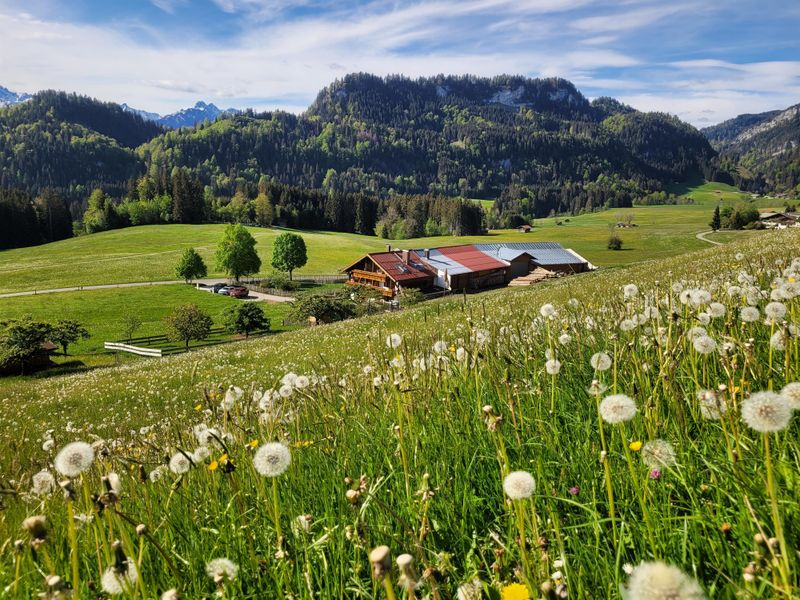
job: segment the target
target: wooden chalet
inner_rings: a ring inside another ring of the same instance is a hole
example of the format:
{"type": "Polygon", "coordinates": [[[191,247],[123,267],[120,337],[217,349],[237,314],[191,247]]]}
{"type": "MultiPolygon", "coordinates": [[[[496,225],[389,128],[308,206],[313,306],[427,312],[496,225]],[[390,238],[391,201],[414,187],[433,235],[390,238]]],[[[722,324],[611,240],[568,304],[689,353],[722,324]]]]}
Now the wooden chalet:
{"type": "Polygon", "coordinates": [[[358,261],[344,270],[350,277],[346,283],[350,285],[366,285],[377,288],[383,295],[384,299],[392,299],[401,292],[402,288],[429,288],[433,286],[434,280],[434,273],[426,266],[414,251],[387,250],[386,252],[368,254],[358,261]]]}

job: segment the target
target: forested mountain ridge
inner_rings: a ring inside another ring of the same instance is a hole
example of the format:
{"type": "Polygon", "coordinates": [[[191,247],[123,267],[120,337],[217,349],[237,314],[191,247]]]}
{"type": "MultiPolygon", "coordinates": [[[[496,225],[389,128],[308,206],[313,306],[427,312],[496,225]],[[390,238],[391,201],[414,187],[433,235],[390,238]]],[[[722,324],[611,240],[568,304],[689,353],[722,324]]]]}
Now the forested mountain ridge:
{"type": "Polygon", "coordinates": [[[157,182],[182,167],[205,186],[210,196],[228,198],[247,185],[251,191],[264,175],[277,184],[322,190],[327,193],[416,194],[504,199],[497,210],[524,218],[631,204],[632,198],[701,173],[707,175],[714,169],[715,151],[697,130],[664,113],[641,113],[608,97],[589,102],[568,80],[500,76],[492,78],[442,76],[419,79],[351,74],[323,89],[306,113],[299,116],[278,111],[258,114],[252,111],[170,132],[116,105],[64,93],[42,92],[26,103],[0,110],[0,186],[21,188],[34,194],[51,187],[82,207],[91,188],[102,187],[113,196],[124,197],[135,179],[147,172],[157,182]]]}
{"type": "Polygon", "coordinates": [[[711,143],[725,158],[738,165],[746,186],[758,191],[794,192],[800,194],[800,103],[781,111],[773,111],[757,114],[746,114],[702,130],[711,143]]]}

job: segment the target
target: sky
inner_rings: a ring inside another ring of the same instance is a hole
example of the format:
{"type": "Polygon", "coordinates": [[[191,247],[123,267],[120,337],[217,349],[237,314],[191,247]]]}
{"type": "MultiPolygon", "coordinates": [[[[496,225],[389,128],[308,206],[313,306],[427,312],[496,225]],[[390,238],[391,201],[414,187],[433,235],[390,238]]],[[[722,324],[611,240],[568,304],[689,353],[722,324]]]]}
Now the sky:
{"type": "Polygon", "coordinates": [[[669,112],[701,128],[743,113],[785,108],[800,101],[800,0],[294,0],[0,0],[0,85],[20,93],[49,89],[73,91],[164,115],[202,100],[226,107],[303,112],[321,88],[351,72],[406,75],[412,77],[446,74],[557,76],[571,80],[587,97],[612,96],[641,110],[669,112]]]}

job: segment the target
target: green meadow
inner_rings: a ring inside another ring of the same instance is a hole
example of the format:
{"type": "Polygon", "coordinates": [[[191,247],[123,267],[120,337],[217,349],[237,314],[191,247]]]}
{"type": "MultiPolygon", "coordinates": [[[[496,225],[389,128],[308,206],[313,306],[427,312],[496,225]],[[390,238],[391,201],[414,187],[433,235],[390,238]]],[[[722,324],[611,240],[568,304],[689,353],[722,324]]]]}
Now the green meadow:
{"type": "Polygon", "coordinates": [[[0,589],[13,600],[51,595],[68,583],[75,598],[279,598],[584,599],[681,600],[796,597],[800,577],[799,461],[800,349],[795,327],[800,319],[800,234],[786,230],[685,254],[514,289],[427,302],[411,309],[63,377],[2,383],[0,401],[16,409],[0,413],[0,469],[4,476],[0,525],[0,589]]]}

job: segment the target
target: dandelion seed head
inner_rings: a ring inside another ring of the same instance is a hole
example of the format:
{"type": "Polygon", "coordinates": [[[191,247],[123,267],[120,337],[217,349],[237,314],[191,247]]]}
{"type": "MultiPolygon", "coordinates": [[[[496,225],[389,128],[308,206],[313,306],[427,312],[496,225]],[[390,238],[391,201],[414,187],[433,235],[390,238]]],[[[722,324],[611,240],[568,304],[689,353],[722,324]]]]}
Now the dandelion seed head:
{"type": "Polygon", "coordinates": [[[628,332],[633,330],[637,325],[637,321],[630,319],[625,319],[621,320],[619,327],[624,332],[628,332]]]}
{"type": "Polygon", "coordinates": [[[769,343],[772,349],[781,352],[785,351],[787,346],[787,336],[782,329],[774,332],[770,338],[769,343]]]}
{"type": "Polygon", "coordinates": [[[546,361],[545,366],[546,372],[550,375],[557,375],[560,371],[561,367],[561,363],[556,359],[551,359],[546,361]]]}
{"type": "Polygon", "coordinates": [[[629,421],[635,416],[638,410],[635,401],[627,395],[621,394],[606,396],[601,402],[599,408],[602,419],[610,424],[617,424],[629,421]]]}
{"type": "Polygon", "coordinates": [[[791,419],[793,411],[787,400],[780,395],[769,391],[753,393],[741,403],[741,415],[744,422],[753,430],[764,433],[781,431],[787,427],[791,419]]]}
{"type": "Polygon", "coordinates": [[[781,396],[789,405],[794,411],[800,410],[800,382],[792,382],[785,385],[782,389],[780,393],[781,396]]]}
{"type": "Polygon", "coordinates": [[[625,300],[629,300],[633,299],[637,296],[639,292],[638,287],[634,284],[628,284],[623,287],[623,295],[625,300]]]}
{"type": "Polygon", "coordinates": [[[217,558],[210,561],[206,564],[206,572],[209,577],[213,579],[216,584],[221,584],[227,581],[233,581],[237,576],[239,568],[237,564],[226,558],[217,558]]]}
{"type": "Polygon", "coordinates": [[[84,442],[75,442],[65,445],[55,458],[54,465],[56,470],[62,475],[66,477],[76,477],[89,468],[94,460],[95,454],[92,446],[84,442]]]}
{"type": "Polygon", "coordinates": [[[462,583],[457,590],[457,600],[482,600],[483,596],[483,587],[481,581],[476,578],[468,582],[462,583]]]}
{"type": "Polygon", "coordinates": [[[706,335],[701,336],[697,337],[693,340],[693,346],[696,351],[700,354],[707,355],[713,352],[717,349],[717,343],[710,337],[706,335]]]}
{"type": "Polygon", "coordinates": [[[56,484],[54,476],[48,470],[43,470],[33,475],[31,492],[36,495],[43,496],[52,493],[55,489],[56,484]]]}
{"type": "Polygon", "coordinates": [[[278,442],[270,442],[259,448],[253,457],[253,464],[256,471],[261,475],[267,477],[275,477],[279,476],[285,472],[291,463],[291,454],[287,446],[278,442]]]}
{"type": "Polygon", "coordinates": [[[708,314],[713,318],[718,318],[723,317],[726,313],[726,309],[725,305],[719,302],[713,302],[709,304],[708,310],[708,314]]]}
{"type": "Polygon", "coordinates": [[[760,313],[759,309],[753,306],[746,306],[741,309],[739,315],[741,321],[747,323],[757,322],[760,318],[760,313]]]}
{"type": "Polygon", "coordinates": [[[590,359],[590,363],[593,369],[597,371],[605,371],[609,369],[612,365],[612,359],[607,353],[603,352],[598,352],[593,355],[590,359]]]}
{"type": "Polygon", "coordinates": [[[448,346],[446,342],[442,340],[438,340],[438,341],[434,343],[433,348],[434,353],[439,354],[444,354],[447,352],[448,346]]]}
{"type": "Polygon", "coordinates": [[[525,471],[515,471],[508,474],[503,481],[503,487],[506,494],[511,500],[519,500],[528,498],[535,492],[535,481],[531,474],[525,471]]]}
{"type": "Polygon", "coordinates": [[[540,306],[540,313],[542,317],[549,318],[553,318],[556,314],[556,310],[553,304],[547,303],[540,306]]]}
{"type": "Polygon", "coordinates": [[[643,462],[648,466],[652,468],[664,468],[674,466],[676,459],[674,448],[669,442],[659,439],[655,439],[644,444],[641,451],[641,457],[643,462]]]}
{"type": "Polygon", "coordinates": [[[776,323],[782,320],[786,314],[786,305],[780,302],[769,302],[764,309],[764,313],[766,318],[769,322],[776,323]]]}
{"type": "Polygon", "coordinates": [[[722,397],[713,390],[700,390],[697,394],[701,414],[705,419],[714,420],[719,420],[723,414],[727,413],[727,405],[722,397]]]}
{"type": "Polygon", "coordinates": [[[390,348],[395,349],[399,347],[402,343],[402,338],[398,333],[393,333],[386,337],[386,345],[390,348]]]}
{"type": "Polygon", "coordinates": [[[170,457],[169,468],[174,474],[179,475],[183,474],[189,471],[192,465],[190,459],[182,452],[178,451],[170,457]]]}
{"type": "Polygon", "coordinates": [[[634,568],[628,582],[628,600],[703,600],[705,595],[702,589],[696,581],[678,568],[659,561],[645,562],[634,568]]]}
{"type": "Polygon", "coordinates": [[[101,586],[104,592],[111,595],[119,595],[132,591],[138,580],[138,572],[134,562],[128,559],[121,566],[115,565],[106,569],[101,577],[101,586]]]}

